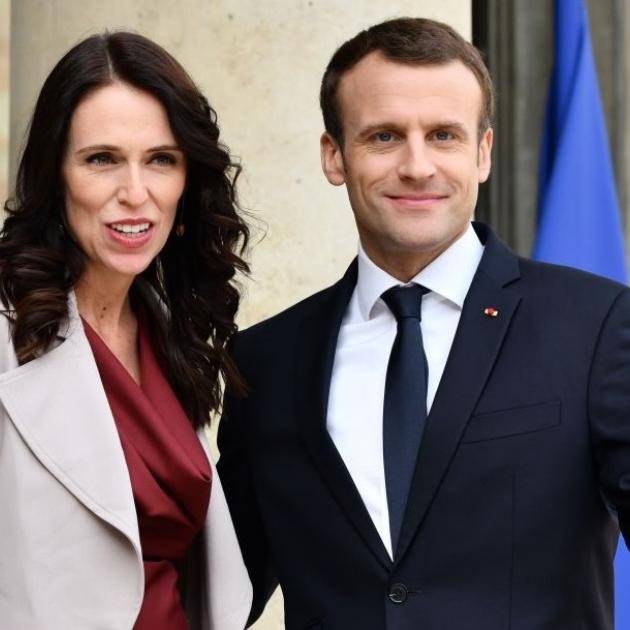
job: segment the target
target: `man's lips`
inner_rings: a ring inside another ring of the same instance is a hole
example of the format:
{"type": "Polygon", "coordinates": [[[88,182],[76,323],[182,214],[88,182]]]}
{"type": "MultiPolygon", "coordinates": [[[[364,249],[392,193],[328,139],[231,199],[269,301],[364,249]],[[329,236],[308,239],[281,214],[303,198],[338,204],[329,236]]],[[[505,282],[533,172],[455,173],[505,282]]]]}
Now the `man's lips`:
{"type": "Polygon", "coordinates": [[[412,208],[416,207],[420,208],[429,207],[448,197],[446,193],[432,192],[430,193],[413,193],[391,194],[387,194],[386,197],[395,204],[400,206],[412,208]]]}

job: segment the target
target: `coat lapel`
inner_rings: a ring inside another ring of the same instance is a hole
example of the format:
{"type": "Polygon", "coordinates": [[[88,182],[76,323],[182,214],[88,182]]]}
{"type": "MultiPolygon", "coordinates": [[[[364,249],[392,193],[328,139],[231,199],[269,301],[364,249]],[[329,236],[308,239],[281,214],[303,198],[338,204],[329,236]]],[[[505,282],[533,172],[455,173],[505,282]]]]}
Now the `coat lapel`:
{"type": "Polygon", "coordinates": [[[495,362],[512,318],[520,301],[520,294],[512,283],[519,278],[518,258],[483,226],[476,226],[482,239],[486,238],[484,254],[464,304],[459,324],[448,359],[426,426],[417,461],[395,558],[395,564],[402,558],[423,520],[438,489],[495,362]],[[488,307],[496,309],[499,316],[489,318],[483,312],[488,307]]]}
{"type": "Polygon", "coordinates": [[[337,341],[342,320],[357,279],[357,264],[355,260],[341,280],[327,291],[320,302],[308,313],[303,321],[298,340],[298,350],[296,356],[296,400],[301,436],[321,476],[358,533],[380,562],[389,569],[391,561],[356,487],[327,429],[326,423],[329,389],[337,341]]]}
{"type": "Polygon", "coordinates": [[[208,606],[200,606],[198,601],[193,603],[188,611],[190,628],[232,630],[241,630],[245,627],[250,611],[253,597],[251,581],[244,563],[219,476],[216,469],[204,429],[199,429],[197,433],[208,458],[212,473],[212,488],[203,539],[202,577],[195,575],[196,584],[192,585],[188,592],[194,591],[198,588],[203,588],[202,601],[208,602],[208,606]],[[191,618],[192,615],[201,612],[202,617],[198,619],[191,618]]]}
{"type": "Polygon", "coordinates": [[[69,322],[62,342],[38,359],[6,372],[0,376],[0,399],[18,432],[42,465],[86,507],[129,538],[141,558],[137,521],[130,480],[118,434],[92,353],[82,327],[74,301],[71,297],[69,322]]]}

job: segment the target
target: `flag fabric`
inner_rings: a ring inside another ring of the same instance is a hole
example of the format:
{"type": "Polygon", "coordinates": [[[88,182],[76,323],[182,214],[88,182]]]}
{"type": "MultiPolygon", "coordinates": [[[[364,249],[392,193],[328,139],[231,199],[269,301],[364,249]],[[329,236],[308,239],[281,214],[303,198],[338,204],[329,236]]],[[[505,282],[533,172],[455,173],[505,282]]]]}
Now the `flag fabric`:
{"type": "Polygon", "coordinates": [[[576,267],[625,282],[627,278],[621,223],[609,146],[588,28],[588,18],[582,0],[555,0],[555,63],[548,99],[541,158],[538,233],[534,250],[534,258],[576,267]]]}
{"type": "MultiPolygon", "coordinates": [[[[541,156],[538,231],[533,254],[536,259],[576,267],[626,283],[627,279],[623,235],[612,163],[589,31],[587,13],[582,0],[555,0],[555,15],[554,68],[549,91],[541,156]]],[[[620,538],[615,564],[615,629],[630,630],[630,554],[620,538]]]]}

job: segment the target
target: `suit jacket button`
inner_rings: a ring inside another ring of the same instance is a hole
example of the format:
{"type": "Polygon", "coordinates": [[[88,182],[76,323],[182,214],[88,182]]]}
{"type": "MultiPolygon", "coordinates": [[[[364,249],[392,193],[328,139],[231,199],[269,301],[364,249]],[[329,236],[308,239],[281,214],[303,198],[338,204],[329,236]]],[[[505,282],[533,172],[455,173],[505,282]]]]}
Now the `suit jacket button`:
{"type": "Polygon", "coordinates": [[[408,589],[404,584],[400,583],[394,583],[390,588],[388,596],[391,602],[397,604],[401,604],[405,602],[407,598],[408,594],[408,589]]]}

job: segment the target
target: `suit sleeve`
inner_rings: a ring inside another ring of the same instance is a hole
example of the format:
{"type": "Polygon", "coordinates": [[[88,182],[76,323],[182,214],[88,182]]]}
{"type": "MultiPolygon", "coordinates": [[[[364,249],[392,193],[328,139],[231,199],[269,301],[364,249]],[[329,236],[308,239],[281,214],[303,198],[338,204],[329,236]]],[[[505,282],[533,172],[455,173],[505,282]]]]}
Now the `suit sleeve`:
{"type": "Polygon", "coordinates": [[[248,419],[243,412],[243,401],[227,396],[224,405],[224,412],[219,424],[218,439],[220,458],[217,466],[244,559],[254,589],[253,602],[248,625],[252,624],[262,613],[268,600],[278,585],[278,581],[271,559],[267,539],[258,506],[252,472],[252,462],[251,435],[248,429],[248,419]]]}
{"type": "Polygon", "coordinates": [[[594,356],[589,387],[589,415],[595,455],[602,489],[606,498],[617,511],[621,531],[627,547],[630,548],[630,290],[623,290],[613,304],[602,327],[594,356]]]}

